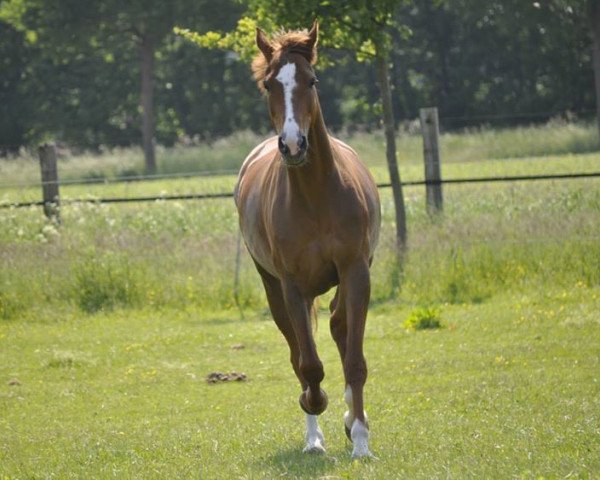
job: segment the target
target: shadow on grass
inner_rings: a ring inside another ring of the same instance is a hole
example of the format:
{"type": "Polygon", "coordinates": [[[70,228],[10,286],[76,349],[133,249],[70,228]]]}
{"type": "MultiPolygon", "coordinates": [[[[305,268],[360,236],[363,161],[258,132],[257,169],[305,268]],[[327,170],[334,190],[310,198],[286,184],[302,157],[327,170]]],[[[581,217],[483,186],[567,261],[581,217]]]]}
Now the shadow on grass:
{"type": "Polygon", "coordinates": [[[185,317],[182,320],[185,324],[194,326],[217,325],[224,325],[237,323],[262,322],[272,322],[272,317],[250,311],[250,314],[246,314],[244,319],[239,313],[240,312],[226,310],[226,315],[218,315],[216,314],[205,316],[197,312],[191,312],[185,317]]]}
{"type": "Polygon", "coordinates": [[[337,468],[344,459],[349,458],[350,450],[344,450],[336,449],[331,455],[329,452],[325,454],[302,453],[303,444],[291,447],[283,448],[269,456],[261,458],[261,465],[267,464],[281,473],[294,478],[317,478],[326,474],[337,468]]]}

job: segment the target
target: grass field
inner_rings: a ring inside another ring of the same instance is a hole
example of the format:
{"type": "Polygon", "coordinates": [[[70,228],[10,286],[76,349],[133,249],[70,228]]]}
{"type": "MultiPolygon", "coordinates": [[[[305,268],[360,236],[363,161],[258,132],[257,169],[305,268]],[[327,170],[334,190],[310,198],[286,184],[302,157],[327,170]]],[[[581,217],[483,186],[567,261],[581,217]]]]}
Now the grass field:
{"type": "MultiPolygon", "coordinates": [[[[60,227],[44,220],[39,207],[0,210],[0,479],[91,478],[328,478],[600,478],[600,179],[579,180],[446,186],[444,215],[431,219],[425,212],[422,187],[405,189],[409,229],[409,248],[399,293],[389,287],[397,272],[393,260],[393,215],[390,191],[382,190],[384,232],[373,269],[373,299],[366,335],[366,353],[370,369],[366,395],[376,461],[352,462],[341,422],[343,413],[341,367],[328,332],[326,311],[321,311],[317,340],[326,371],[325,386],[331,403],[321,422],[328,448],[327,456],[302,456],[303,416],[297,404],[298,390],[283,339],[268,317],[264,295],[247,254],[243,254],[240,277],[241,313],[234,304],[232,294],[237,236],[236,216],[231,199],[123,205],[75,204],[63,207],[60,227]],[[409,331],[402,326],[412,312],[439,311],[442,329],[409,331]],[[247,382],[208,385],[203,378],[213,372],[246,372],[247,382]]],[[[590,127],[550,125],[545,127],[445,135],[444,177],[600,171],[600,158],[590,127]]],[[[63,187],[63,198],[167,194],[230,190],[233,176],[63,187]]],[[[66,177],[113,176],[136,165],[127,152],[98,157],[70,158],[60,165],[66,177]]],[[[380,181],[386,181],[380,137],[363,135],[352,140],[380,181]]],[[[3,183],[27,181],[36,173],[32,160],[22,158],[0,163],[3,183]]],[[[405,138],[401,144],[408,152],[401,166],[404,180],[422,177],[418,140],[405,138]]],[[[210,161],[217,165],[256,140],[244,135],[228,141],[210,161]]],[[[5,204],[40,197],[37,188],[2,188],[0,196],[5,204]]],[[[197,167],[180,158],[179,169],[197,167]]],[[[177,157],[178,152],[164,152],[163,159],[177,157]]]]}
{"type": "Polygon", "coordinates": [[[74,312],[48,312],[3,325],[0,340],[3,384],[0,388],[0,478],[261,478],[596,478],[600,472],[600,434],[599,289],[573,285],[568,289],[531,295],[501,295],[480,305],[444,305],[441,315],[445,329],[409,333],[400,326],[411,309],[395,304],[373,308],[366,334],[366,353],[371,370],[366,395],[372,432],[372,447],[379,460],[352,464],[342,425],[343,408],[341,369],[324,321],[318,332],[318,344],[326,369],[325,387],[331,398],[329,409],[321,418],[328,448],[327,456],[302,456],[303,418],[297,403],[298,387],[287,361],[286,345],[267,316],[254,314],[243,322],[235,312],[196,310],[129,310],[88,316],[74,312]],[[213,371],[247,373],[248,382],[210,385],[203,378],[213,371]]]}

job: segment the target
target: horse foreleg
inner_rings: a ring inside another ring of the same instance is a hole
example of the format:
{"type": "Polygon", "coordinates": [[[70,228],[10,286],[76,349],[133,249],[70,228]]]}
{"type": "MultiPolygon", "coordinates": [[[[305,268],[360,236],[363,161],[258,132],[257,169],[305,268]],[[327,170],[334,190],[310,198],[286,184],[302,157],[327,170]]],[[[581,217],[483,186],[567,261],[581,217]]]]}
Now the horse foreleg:
{"type": "Polygon", "coordinates": [[[306,433],[305,440],[306,444],[302,452],[317,453],[325,453],[324,437],[322,432],[318,425],[317,415],[306,414],[306,433]]]}
{"type": "Polygon", "coordinates": [[[332,316],[332,332],[336,338],[333,328],[334,320],[345,327],[337,326],[339,339],[336,339],[342,358],[346,383],[345,398],[348,408],[344,418],[346,431],[353,443],[352,458],[372,456],[368,446],[369,440],[369,432],[366,412],[364,411],[363,390],[367,375],[367,367],[363,352],[363,343],[367,312],[370,295],[370,280],[368,262],[356,264],[345,269],[340,279],[341,294],[332,316]],[[339,330],[346,333],[344,342],[339,330]],[[335,318],[339,309],[340,318],[335,318]],[[341,316],[345,319],[343,323],[341,316]]]}
{"type": "Polygon", "coordinates": [[[303,391],[307,385],[300,372],[299,368],[300,350],[293,327],[286,308],[280,280],[266,272],[255,260],[256,267],[261,277],[272,316],[277,326],[287,341],[290,351],[290,361],[294,371],[301,384],[303,391]]]}
{"type": "Polygon", "coordinates": [[[296,336],[300,351],[299,371],[306,384],[306,388],[302,393],[299,400],[301,408],[309,415],[320,415],[326,408],[328,403],[327,394],[319,387],[324,377],[323,365],[318,356],[313,336],[311,322],[309,314],[313,299],[304,299],[298,289],[292,282],[283,281],[283,287],[285,302],[296,336]]]}
{"type": "MultiPolygon", "coordinates": [[[[308,385],[301,373],[299,368],[300,360],[300,350],[294,329],[286,307],[280,280],[272,276],[255,262],[262,279],[270,309],[275,322],[287,341],[290,351],[290,358],[294,371],[300,382],[303,392],[307,389],[308,385]]],[[[306,428],[304,452],[319,453],[325,453],[325,444],[323,434],[317,423],[317,416],[306,413],[306,428]]]]}

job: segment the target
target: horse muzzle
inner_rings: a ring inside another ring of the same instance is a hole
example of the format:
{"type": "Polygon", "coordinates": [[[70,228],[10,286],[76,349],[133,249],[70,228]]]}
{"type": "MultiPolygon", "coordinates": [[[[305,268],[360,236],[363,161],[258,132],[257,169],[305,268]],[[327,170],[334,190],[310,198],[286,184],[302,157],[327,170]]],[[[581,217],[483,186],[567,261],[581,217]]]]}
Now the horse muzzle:
{"type": "Polygon", "coordinates": [[[302,166],[306,161],[308,146],[308,142],[305,135],[298,135],[298,138],[291,141],[286,140],[285,135],[280,135],[278,141],[278,147],[284,163],[288,166],[302,166]]]}

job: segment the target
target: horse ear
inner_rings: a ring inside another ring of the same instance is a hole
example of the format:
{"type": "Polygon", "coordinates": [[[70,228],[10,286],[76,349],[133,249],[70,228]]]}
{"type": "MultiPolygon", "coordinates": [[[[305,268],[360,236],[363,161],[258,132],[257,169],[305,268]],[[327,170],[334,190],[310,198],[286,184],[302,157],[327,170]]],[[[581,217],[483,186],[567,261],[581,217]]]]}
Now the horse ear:
{"type": "Polygon", "coordinates": [[[318,39],[318,32],[319,28],[318,21],[319,20],[315,19],[311,28],[308,35],[309,35],[309,41],[308,45],[312,51],[313,48],[314,49],[317,43],[318,39]]]}
{"type": "Polygon", "coordinates": [[[268,62],[270,62],[272,58],[274,49],[272,45],[267,38],[266,34],[259,28],[257,28],[256,35],[256,43],[258,47],[268,62]]]}

